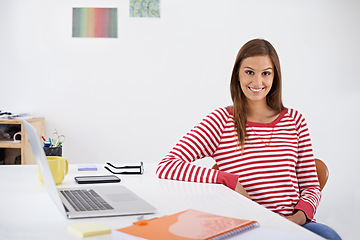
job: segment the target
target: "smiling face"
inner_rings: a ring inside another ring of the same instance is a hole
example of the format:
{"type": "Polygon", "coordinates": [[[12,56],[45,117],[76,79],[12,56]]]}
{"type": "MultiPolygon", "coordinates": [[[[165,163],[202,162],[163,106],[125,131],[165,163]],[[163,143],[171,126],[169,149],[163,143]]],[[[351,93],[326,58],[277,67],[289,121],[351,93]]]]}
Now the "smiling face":
{"type": "Polygon", "coordinates": [[[266,101],[266,97],[270,90],[272,86],[274,77],[274,68],[271,60],[269,56],[265,55],[261,55],[257,56],[249,57],[243,60],[240,66],[239,73],[239,79],[242,91],[246,97],[248,101],[256,102],[261,101],[266,101]]]}

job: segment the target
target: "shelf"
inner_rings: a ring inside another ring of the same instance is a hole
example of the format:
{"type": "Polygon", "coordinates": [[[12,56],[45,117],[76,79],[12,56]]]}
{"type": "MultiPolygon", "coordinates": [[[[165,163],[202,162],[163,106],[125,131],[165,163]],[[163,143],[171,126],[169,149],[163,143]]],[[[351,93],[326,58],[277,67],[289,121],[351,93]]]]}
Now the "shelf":
{"type": "Polygon", "coordinates": [[[21,124],[22,122],[22,120],[20,119],[0,119],[0,124],[21,124]]]}
{"type": "Polygon", "coordinates": [[[22,145],[21,141],[17,141],[5,140],[0,140],[0,148],[21,148],[22,146],[22,145]]]}
{"type": "MultiPolygon", "coordinates": [[[[23,124],[22,119],[0,119],[0,125],[19,125],[21,134],[21,140],[6,139],[0,139],[0,147],[2,151],[2,155],[0,161],[2,161],[6,164],[36,164],[36,161],[33,155],[32,150],[27,137],[23,124]],[[20,162],[16,162],[19,155],[21,157],[20,162]]],[[[23,118],[34,127],[36,128],[38,134],[40,139],[44,132],[44,118],[40,117],[28,117],[30,118],[23,118]]]]}

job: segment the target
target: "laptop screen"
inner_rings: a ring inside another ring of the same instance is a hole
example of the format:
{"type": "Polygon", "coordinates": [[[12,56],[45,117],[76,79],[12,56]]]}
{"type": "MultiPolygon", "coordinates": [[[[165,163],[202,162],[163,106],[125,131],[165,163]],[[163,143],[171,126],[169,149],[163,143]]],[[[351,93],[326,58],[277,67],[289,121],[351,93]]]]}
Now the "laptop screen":
{"type": "Polygon", "coordinates": [[[28,138],[35,158],[37,163],[46,188],[50,196],[63,214],[66,215],[65,213],[65,209],[60,198],[57,188],[47,161],[46,156],[42,147],[41,144],[40,138],[35,128],[25,120],[22,120],[28,138]]]}

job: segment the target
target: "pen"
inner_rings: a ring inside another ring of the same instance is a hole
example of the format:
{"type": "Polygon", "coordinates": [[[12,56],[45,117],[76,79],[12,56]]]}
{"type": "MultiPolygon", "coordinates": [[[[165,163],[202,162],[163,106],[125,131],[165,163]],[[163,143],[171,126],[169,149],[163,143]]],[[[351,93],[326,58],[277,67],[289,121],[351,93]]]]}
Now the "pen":
{"type": "Polygon", "coordinates": [[[50,147],[52,147],[52,142],[50,137],[49,136],[50,147]]]}
{"type": "Polygon", "coordinates": [[[45,140],[44,136],[42,136],[43,141],[46,142],[46,138],[45,140]]]}

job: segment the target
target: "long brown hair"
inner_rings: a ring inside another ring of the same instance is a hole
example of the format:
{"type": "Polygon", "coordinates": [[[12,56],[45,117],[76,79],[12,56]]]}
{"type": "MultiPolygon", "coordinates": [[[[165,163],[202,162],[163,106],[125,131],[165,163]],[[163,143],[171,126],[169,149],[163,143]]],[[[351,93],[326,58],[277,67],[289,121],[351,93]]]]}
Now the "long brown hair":
{"type": "Polygon", "coordinates": [[[278,56],[274,47],[267,41],[263,39],[253,39],[246,43],[239,51],[236,58],[232,73],[230,85],[231,95],[233,103],[234,117],[234,121],[235,129],[237,133],[239,146],[242,147],[244,143],[247,136],[246,130],[247,108],[248,106],[246,97],[242,91],[240,86],[239,77],[239,71],[241,64],[244,59],[249,57],[261,55],[265,55],[269,56],[271,60],[274,67],[274,76],[273,83],[271,89],[266,97],[267,104],[271,109],[275,110],[279,113],[285,108],[282,103],[282,99],[281,88],[282,90],[281,75],[280,62],[278,56]]]}

